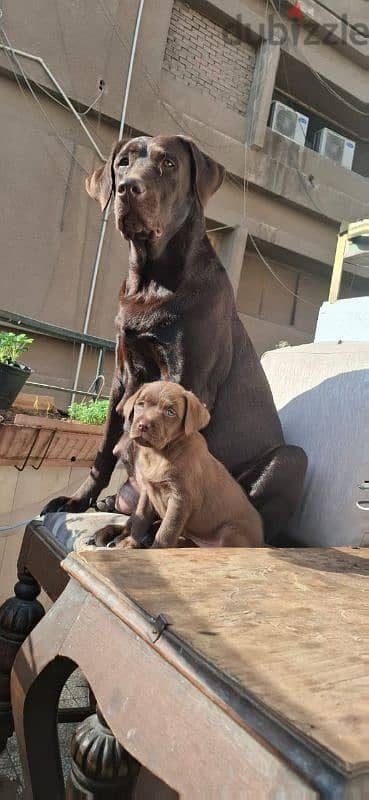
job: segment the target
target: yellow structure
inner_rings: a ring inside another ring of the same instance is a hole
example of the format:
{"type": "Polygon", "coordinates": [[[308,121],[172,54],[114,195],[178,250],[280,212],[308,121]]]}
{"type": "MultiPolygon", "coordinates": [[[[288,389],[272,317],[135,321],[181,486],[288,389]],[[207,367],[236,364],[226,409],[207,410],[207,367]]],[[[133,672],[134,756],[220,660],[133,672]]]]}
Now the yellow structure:
{"type": "Polygon", "coordinates": [[[369,278],[369,219],[364,219],[353,223],[342,223],[338,237],[337,246],[331,280],[329,296],[329,302],[333,303],[337,301],[339,297],[342,276],[345,265],[353,273],[369,278]]]}

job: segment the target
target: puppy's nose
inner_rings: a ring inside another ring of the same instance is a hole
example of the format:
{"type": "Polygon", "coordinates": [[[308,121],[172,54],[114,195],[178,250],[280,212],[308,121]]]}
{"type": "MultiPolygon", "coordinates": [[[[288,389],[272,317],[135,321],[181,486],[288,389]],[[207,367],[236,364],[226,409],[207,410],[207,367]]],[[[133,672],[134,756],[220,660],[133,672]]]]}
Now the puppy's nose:
{"type": "Polygon", "coordinates": [[[134,196],[140,196],[144,194],[146,190],[144,183],[139,179],[127,176],[118,184],[117,190],[119,195],[123,197],[131,195],[134,196]]]}
{"type": "Polygon", "coordinates": [[[149,425],[145,422],[142,421],[138,423],[137,427],[140,432],[147,432],[149,429],[149,425]]]}

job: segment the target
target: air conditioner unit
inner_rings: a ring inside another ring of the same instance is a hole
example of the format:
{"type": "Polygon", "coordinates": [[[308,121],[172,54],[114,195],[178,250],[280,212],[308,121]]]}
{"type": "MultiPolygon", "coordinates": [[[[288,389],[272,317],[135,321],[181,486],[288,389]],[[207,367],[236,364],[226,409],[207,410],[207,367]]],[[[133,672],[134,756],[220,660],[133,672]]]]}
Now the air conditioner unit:
{"type": "Polygon", "coordinates": [[[355,151],[355,144],[354,142],[327,128],[324,128],[315,134],[314,141],[314,149],[321,154],[348,169],[352,168],[353,159],[355,151]]]}
{"type": "Polygon", "coordinates": [[[309,122],[309,118],[287,106],[279,101],[273,101],[271,108],[271,113],[269,126],[279,134],[288,138],[303,146],[305,143],[306,135],[309,122]]]}

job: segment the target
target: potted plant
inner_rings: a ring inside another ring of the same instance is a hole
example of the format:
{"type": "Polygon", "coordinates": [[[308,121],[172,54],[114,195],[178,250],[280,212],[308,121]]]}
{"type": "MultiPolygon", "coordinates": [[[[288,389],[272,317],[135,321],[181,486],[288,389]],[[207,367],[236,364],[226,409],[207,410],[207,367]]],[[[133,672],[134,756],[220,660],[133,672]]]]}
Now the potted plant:
{"type": "Polygon", "coordinates": [[[32,371],[29,367],[19,363],[18,360],[21,354],[28,349],[33,340],[25,334],[17,334],[13,332],[0,331],[0,409],[8,410],[25,383],[32,371]]]}
{"type": "Polygon", "coordinates": [[[43,464],[62,466],[69,465],[88,467],[92,464],[102,440],[103,424],[106,420],[109,401],[100,399],[71,404],[67,417],[56,411],[52,401],[42,416],[38,411],[38,398],[36,397],[33,407],[35,413],[15,413],[8,419],[0,420],[0,465],[13,464],[22,470],[28,464],[37,469],[43,464]]]}
{"type": "Polygon", "coordinates": [[[109,401],[104,399],[97,399],[79,403],[76,402],[71,404],[68,409],[68,415],[71,420],[82,423],[94,425],[100,425],[105,423],[107,416],[109,401]]]}

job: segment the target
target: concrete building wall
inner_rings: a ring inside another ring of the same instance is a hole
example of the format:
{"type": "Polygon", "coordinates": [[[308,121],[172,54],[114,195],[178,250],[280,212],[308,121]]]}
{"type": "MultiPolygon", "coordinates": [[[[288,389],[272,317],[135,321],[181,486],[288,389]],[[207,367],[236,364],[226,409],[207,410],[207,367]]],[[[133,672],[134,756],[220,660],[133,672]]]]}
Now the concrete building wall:
{"type": "MultiPolygon", "coordinates": [[[[224,229],[213,237],[233,283],[239,310],[259,351],[282,340],[309,341],[312,337],[319,303],[326,298],[340,220],[368,216],[369,133],[366,115],[354,111],[369,101],[367,71],[362,57],[367,47],[342,40],[339,47],[330,46],[321,39],[306,45],[306,27],[302,28],[296,48],[292,40],[281,44],[281,60],[272,42],[262,54],[268,32],[265,0],[238,0],[184,3],[180,0],[146,0],[139,36],[127,112],[126,133],[182,133],[192,136],[201,148],[227,167],[227,176],[219,192],[211,200],[206,211],[211,226],[224,229]],[[266,128],[265,114],[275,86],[323,114],[358,141],[357,172],[351,172],[266,128]],[[244,149],[251,117],[258,117],[261,145],[244,149]],[[253,250],[251,235],[276,273],[274,278],[253,250]],[[315,78],[310,65],[321,74],[321,81],[315,78]]],[[[21,67],[32,80],[36,99],[18,87],[9,57],[0,52],[0,84],[2,115],[0,137],[2,155],[0,235],[3,274],[0,307],[77,330],[83,327],[101,221],[99,207],[84,193],[84,177],[101,163],[73,115],[44,92],[56,91],[40,65],[23,58],[21,67]]],[[[22,0],[5,5],[1,22],[13,46],[42,57],[74,103],[83,111],[94,101],[101,78],[107,88],[84,119],[103,154],[107,155],[117,134],[137,3],[114,0],[91,6],[90,0],[70,0],[54,5],[45,0],[28,0],[26,16],[22,0]]],[[[118,291],[127,269],[127,248],[110,219],[88,329],[91,334],[113,338],[118,291]]],[[[28,358],[42,380],[64,384],[73,379],[77,355],[75,348],[40,338],[28,358]]],[[[321,33],[335,8],[313,3],[321,33]]],[[[80,384],[86,389],[94,375],[94,357],[87,355],[80,384]]],[[[359,0],[350,4],[350,19],[362,19],[367,4],[359,0]]],[[[283,19],[288,37],[295,30],[284,14],[283,19]]],[[[111,376],[112,358],[107,358],[107,381],[111,376]]]]}

